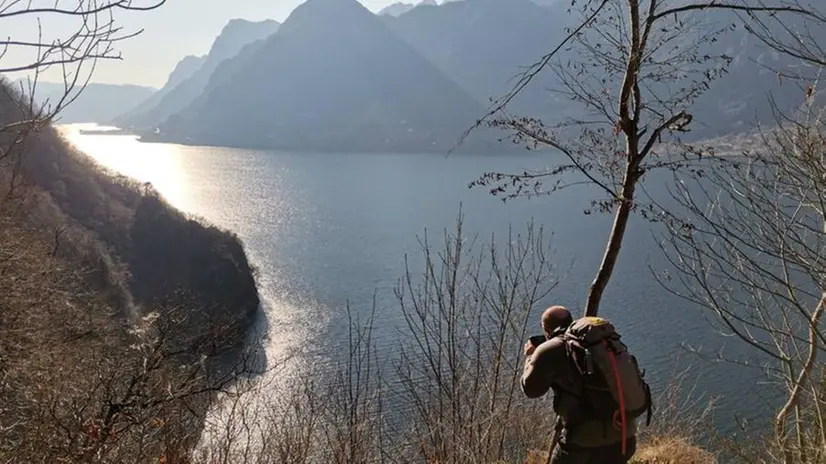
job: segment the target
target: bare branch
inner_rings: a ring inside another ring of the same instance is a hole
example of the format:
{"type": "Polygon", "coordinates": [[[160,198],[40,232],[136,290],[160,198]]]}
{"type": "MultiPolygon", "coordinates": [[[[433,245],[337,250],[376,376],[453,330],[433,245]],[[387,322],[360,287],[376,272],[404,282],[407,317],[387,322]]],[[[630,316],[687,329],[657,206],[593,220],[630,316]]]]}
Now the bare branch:
{"type": "Polygon", "coordinates": [[[671,16],[692,11],[719,10],[735,11],[753,13],[789,13],[812,17],[817,17],[817,15],[809,9],[792,6],[779,6],[775,7],[739,5],[714,1],[706,3],[693,4],[676,7],[661,11],[654,15],[652,21],[656,21],[664,17],[671,16]]]}
{"type": "Polygon", "coordinates": [[[664,122],[654,130],[643,148],[640,152],[640,157],[645,158],[650,152],[655,144],[659,143],[661,140],[662,133],[667,130],[677,131],[681,130],[690,123],[691,119],[689,113],[682,111],[664,122]]]}
{"type": "Polygon", "coordinates": [[[167,0],[158,0],[152,4],[144,6],[139,6],[133,5],[134,0],[119,0],[117,1],[107,2],[100,6],[85,7],[83,1],[79,2],[77,7],[71,10],[54,7],[50,8],[32,8],[29,6],[20,10],[8,11],[9,7],[0,12],[0,19],[26,15],[36,15],[51,14],[69,16],[86,16],[93,15],[115,9],[130,11],[148,11],[156,9],[165,4],[167,0]]]}
{"type": "Polygon", "coordinates": [[[575,28],[550,52],[545,55],[539,60],[531,65],[523,72],[517,75],[518,79],[509,92],[495,101],[489,108],[487,113],[479,119],[469,128],[462,134],[457,142],[456,147],[462,143],[472,132],[482,126],[492,117],[498,114],[507,107],[514,98],[525,89],[542,70],[546,68],[551,61],[558,53],[567,44],[592,23],[592,22],[610,2],[610,0],[602,0],[598,7],[594,9],[590,16],[583,21],[575,28]]]}

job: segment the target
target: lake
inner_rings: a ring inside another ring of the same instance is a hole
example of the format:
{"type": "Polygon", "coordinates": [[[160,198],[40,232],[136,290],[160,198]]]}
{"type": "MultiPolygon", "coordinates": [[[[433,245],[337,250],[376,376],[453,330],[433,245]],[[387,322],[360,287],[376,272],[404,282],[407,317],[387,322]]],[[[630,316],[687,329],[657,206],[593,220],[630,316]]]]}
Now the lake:
{"type": "MultiPolygon", "coordinates": [[[[445,229],[452,230],[461,207],[466,231],[484,240],[494,235],[504,239],[510,228],[519,233],[531,220],[552,234],[553,256],[565,278],[544,304],[533,309],[538,316],[547,304],[563,304],[579,312],[600,261],[612,218],[602,214],[583,214],[595,192],[582,186],[548,196],[503,202],[482,188],[468,189],[468,184],[487,171],[515,172],[549,165],[549,155],[531,153],[502,156],[391,154],[306,154],[143,143],[130,136],[80,135],[81,124],[64,127],[70,140],[104,166],[143,182],[149,182],[175,206],[239,234],[258,273],[258,283],[270,331],[266,350],[271,358],[295,348],[317,363],[334,362],[337,350],[347,343],[347,304],[357,314],[369,313],[375,296],[377,303],[377,338],[380,349],[398,343],[399,311],[393,292],[405,268],[405,255],[419,252],[418,237],[426,230],[437,239],[445,229]]],[[[712,349],[737,342],[717,335],[699,310],[666,292],[648,269],[667,270],[667,264],[658,250],[656,231],[640,217],[633,218],[616,270],[603,300],[600,313],[614,321],[656,387],[691,364],[699,391],[721,397],[716,414],[721,431],[734,431],[734,416],[753,418],[766,406],[757,386],[760,376],[728,364],[706,362],[680,348],[683,342],[712,349]]],[[[662,193],[662,183],[650,182],[645,189],[662,193]]]]}

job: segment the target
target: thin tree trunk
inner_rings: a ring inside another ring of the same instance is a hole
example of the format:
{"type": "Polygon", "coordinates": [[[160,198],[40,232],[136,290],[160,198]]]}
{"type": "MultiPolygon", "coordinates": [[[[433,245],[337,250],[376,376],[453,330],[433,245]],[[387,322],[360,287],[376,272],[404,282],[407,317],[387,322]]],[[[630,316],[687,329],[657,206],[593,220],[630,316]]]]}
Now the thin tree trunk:
{"type": "MultiPolygon", "coordinates": [[[[799,373],[798,378],[795,380],[787,401],[775,418],[775,435],[778,442],[782,446],[782,451],[788,462],[791,454],[787,444],[786,436],[786,426],[790,412],[798,405],[800,395],[814,368],[818,349],[818,341],[817,332],[821,318],[826,307],[826,294],[824,294],[821,299],[810,320],[809,351],[807,358],[799,373]]],[[[800,432],[798,427],[797,432],[800,432]]],[[[801,449],[800,452],[805,451],[801,449]]]]}
{"type": "Polygon", "coordinates": [[[619,205],[615,214],[614,222],[602,261],[597,274],[590,287],[586,303],[585,317],[597,316],[601,299],[613,272],[621,247],[633,205],[636,186],[639,179],[639,164],[641,160],[639,145],[638,118],[641,105],[637,76],[639,72],[642,53],[641,46],[639,5],[638,0],[628,0],[628,9],[631,35],[629,54],[619,100],[619,113],[618,128],[626,135],[626,154],[627,165],[619,198],[619,205]]]}
{"type": "Polygon", "coordinates": [[[615,218],[604,256],[597,274],[590,287],[586,305],[585,317],[597,316],[601,299],[613,272],[622,244],[632,208],[638,176],[634,167],[629,167],[625,177],[619,206],[615,214],[615,218]]]}

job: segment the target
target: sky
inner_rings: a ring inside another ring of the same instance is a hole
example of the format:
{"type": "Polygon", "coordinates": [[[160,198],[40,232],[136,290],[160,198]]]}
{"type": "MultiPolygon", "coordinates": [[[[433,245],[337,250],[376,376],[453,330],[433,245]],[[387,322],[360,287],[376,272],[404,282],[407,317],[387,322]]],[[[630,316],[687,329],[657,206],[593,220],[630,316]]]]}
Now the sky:
{"type": "MultiPolygon", "coordinates": [[[[146,12],[117,12],[115,19],[128,32],[144,29],[142,34],[118,45],[123,61],[99,62],[95,70],[93,82],[146,85],[160,88],[164,84],[169,74],[180,59],[187,55],[202,55],[207,53],[212,42],[230,19],[239,18],[254,20],[274,19],[282,23],[294,8],[305,0],[167,0],[166,4],[157,10],[146,12]]],[[[2,24],[3,36],[19,40],[23,37],[32,38],[32,31],[37,29],[35,22],[10,22],[5,20],[2,24]]],[[[43,25],[43,31],[52,31],[52,37],[60,30],[70,30],[71,18],[60,18],[43,25]]],[[[374,12],[399,0],[358,0],[374,12]]],[[[16,59],[25,60],[25,57],[5,56],[3,66],[16,59]]],[[[45,80],[55,80],[55,74],[45,75],[45,80]]],[[[59,0],[59,4],[70,5],[73,1],[59,0]]]]}

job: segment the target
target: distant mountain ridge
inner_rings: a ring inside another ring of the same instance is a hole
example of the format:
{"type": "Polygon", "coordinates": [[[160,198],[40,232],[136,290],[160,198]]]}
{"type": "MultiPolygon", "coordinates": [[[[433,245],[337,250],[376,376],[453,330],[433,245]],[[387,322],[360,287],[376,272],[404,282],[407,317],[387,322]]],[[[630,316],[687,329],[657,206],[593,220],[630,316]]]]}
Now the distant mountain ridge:
{"type": "MultiPolygon", "coordinates": [[[[491,101],[505,95],[514,85],[514,78],[560,42],[576,18],[561,7],[539,5],[553,1],[513,0],[433,0],[418,5],[398,3],[374,15],[354,0],[310,0],[298,7],[279,30],[258,41],[249,35],[249,22],[230,22],[199,69],[164,96],[148,118],[132,118],[133,126],[151,131],[143,140],[165,140],[178,142],[298,150],[364,151],[446,151],[484,114],[491,101]],[[246,30],[246,41],[229,39],[246,30]]],[[[780,89],[777,77],[763,65],[785,67],[792,63],[765,50],[757,40],[741,30],[733,30],[703,49],[712,56],[732,56],[730,72],[690,107],[695,120],[684,140],[713,137],[751,128],[753,120],[771,117],[766,92],[773,91],[784,105],[799,103],[800,89],[789,83],[780,89]]],[[[566,89],[553,69],[544,69],[507,107],[512,116],[538,117],[548,124],[591,117],[588,108],[557,91],[566,89]]],[[[465,148],[503,150],[507,144],[492,143],[498,133],[487,129],[465,148]]],[[[614,84],[604,81],[597,66],[583,77],[597,87],[614,84]]],[[[556,62],[582,59],[576,49],[562,49],[556,62]]],[[[696,30],[678,38],[677,43],[698,40],[704,32],[696,30]]],[[[738,18],[710,12],[718,22],[734,24],[738,18]]]]}
{"type": "Polygon", "coordinates": [[[273,20],[268,20],[257,22],[252,22],[240,19],[234,19],[227,24],[213,43],[209,52],[200,66],[185,79],[179,82],[172,82],[171,86],[166,86],[162,89],[163,95],[151,108],[141,112],[132,112],[117,119],[117,123],[122,126],[153,127],[160,125],[170,116],[183,110],[197,98],[207,86],[213,73],[223,61],[237,55],[245,46],[274,34],[281,24],[273,20]]]}
{"type": "MultiPolygon", "coordinates": [[[[786,113],[798,110],[804,99],[808,82],[817,82],[819,71],[812,67],[802,66],[799,60],[771,49],[760,40],[741,28],[737,28],[715,43],[706,53],[731,57],[727,73],[724,77],[712,83],[711,89],[699,98],[695,107],[695,130],[708,137],[717,137],[734,133],[754,130],[756,123],[773,125],[776,121],[776,109],[786,113]],[[801,74],[807,77],[801,81],[789,77],[801,74]]],[[[826,28],[812,28],[810,32],[813,36],[815,43],[826,44],[826,28]]],[[[727,18],[730,23],[736,23],[735,14],[729,14],[727,18]]]]}
{"type": "Polygon", "coordinates": [[[411,10],[416,7],[414,4],[404,3],[399,2],[390,5],[384,8],[377,13],[380,16],[398,16],[411,10]]]}
{"type": "MultiPolygon", "coordinates": [[[[565,16],[527,0],[464,0],[446,3],[434,8],[416,8],[397,17],[387,17],[383,20],[398,34],[484,105],[508,92],[513,84],[513,77],[535,62],[564,37],[565,16]]],[[[512,103],[512,109],[519,114],[548,117],[557,112],[559,104],[546,89],[557,84],[551,72],[545,72],[512,103]]]]}
{"type": "MultiPolygon", "coordinates": [[[[149,99],[159,90],[151,87],[125,84],[114,84],[88,83],[78,95],[79,88],[73,90],[69,98],[77,94],[77,98],[68,105],[59,113],[57,122],[66,124],[71,123],[94,122],[108,121],[117,116],[123,108],[129,108],[149,99]]],[[[35,90],[35,99],[42,104],[47,103],[53,107],[63,96],[65,92],[65,84],[38,81],[35,90]]],[[[23,88],[27,89],[25,83],[23,88]]]]}
{"type": "Polygon", "coordinates": [[[439,4],[434,0],[423,0],[417,4],[400,2],[392,4],[384,8],[377,13],[380,16],[399,16],[410,11],[418,6],[436,6],[439,4]]]}
{"type": "Polygon", "coordinates": [[[468,124],[483,112],[483,108],[457,84],[444,75],[356,0],[310,0],[295,9],[276,34],[246,49],[237,57],[222,64],[205,92],[189,107],[161,126],[161,138],[198,143],[265,148],[312,150],[400,151],[411,150],[445,150],[454,144],[468,124]]]}

